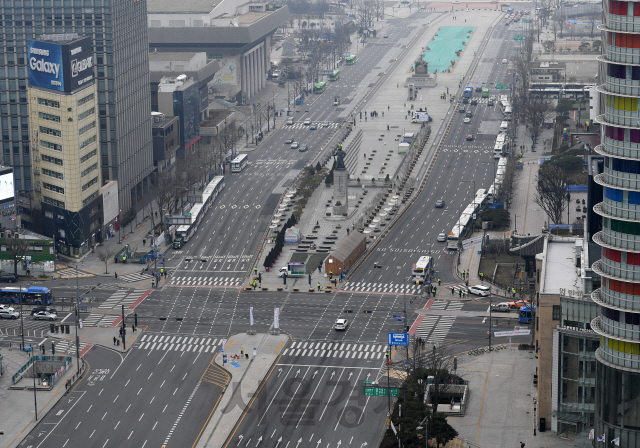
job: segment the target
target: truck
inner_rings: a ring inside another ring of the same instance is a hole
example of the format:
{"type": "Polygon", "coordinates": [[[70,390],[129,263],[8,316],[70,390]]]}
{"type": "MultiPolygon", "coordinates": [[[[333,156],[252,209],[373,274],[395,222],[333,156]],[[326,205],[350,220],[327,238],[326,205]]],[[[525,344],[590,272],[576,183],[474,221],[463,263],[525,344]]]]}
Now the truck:
{"type": "Polygon", "coordinates": [[[288,265],[280,268],[278,272],[278,277],[283,277],[286,272],[287,277],[303,277],[306,273],[306,267],[305,263],[288,263],[288,265]]]}
{"type": "Polygon", "coordinates": [[[340,98],[337,96],[335,96],[333,102],[333,106],[339,106],[340,104],[340,98]]]}

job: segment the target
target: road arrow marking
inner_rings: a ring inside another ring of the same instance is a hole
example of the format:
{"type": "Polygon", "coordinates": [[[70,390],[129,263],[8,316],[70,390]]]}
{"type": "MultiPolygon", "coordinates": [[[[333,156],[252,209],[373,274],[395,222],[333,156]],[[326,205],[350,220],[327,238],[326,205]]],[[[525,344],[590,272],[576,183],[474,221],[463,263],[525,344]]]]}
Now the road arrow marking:
{"type": "Polygon", "coordinates": [[[338,447],[342,444],[340,443],[342,443],[341,440],[337,443],[338,447]]]}
{"type": "Polygon", "coordinates": [[[283,369],[281,367],[278,371],[278,378],[281,374],[283,369]]]}
{"type": "Polygon", "coordinates": [[[243,435],[239,435],[239,441],[237,445],[238,447],[242,441],[243,437],[243,435]]]}
{"type": "Polygon", "coordinates": [[[353,375],[353,372],[350,372],[349,375],[348,379],[350,380],[352,375],[353,375]]]}
{"type": "Polygon", "coordinates": [[[331,373],[330,379],[333,379],[334,374],[335,376],[335,371],[331,373]]]}
{"type": "Polygon", "coordinates": [[[257,447],[262,440],[262,436],[259,437],[261,438],[259,438],[257,443],[256,446],[257,447]]]}
{"type": "Polygon", "coordinates": [[[315,448],[318,448],[321,443],[321,439],[320,438],[317,442],[317,447],[315,448]]]}
{"type": "Polygon", "coordinates": [[[301,437],[297,442],[296,447],[297,448],[298,448],[298,447],[302,441],[301,437]]]}
{"type": "Polygon", "coordinates": [[[318,373],[318,371],[316,370],[313,375],[312,379],[316,378],[315,377],[318,373]]]}
{"type": "Polygon", "coordinates": [[[276,448],[277,448],[282,441],[282,435],[277,441],[277,443],[275,447],[276,448]]]}
{"type": "Polygon", "coordinates": [[[295,375],[295,377],[296,379],[299,373],[300,373],[300,369],[298,369],[295,375]]]}

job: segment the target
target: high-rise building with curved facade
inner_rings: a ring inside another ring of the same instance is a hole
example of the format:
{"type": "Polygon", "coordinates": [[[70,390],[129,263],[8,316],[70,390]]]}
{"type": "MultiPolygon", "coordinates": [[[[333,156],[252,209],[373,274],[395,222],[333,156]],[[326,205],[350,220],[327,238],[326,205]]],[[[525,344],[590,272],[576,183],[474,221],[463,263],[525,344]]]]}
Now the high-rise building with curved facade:
{"type": "Polygon", "coordinates": [[[621,447],[640,448],[640,2],[604,0],[602,25],[603,53],[599,58],[600,63],[597,89],[601,95],[601,114],[596,119],[601,125],[601,144],[594,149],[605,159],[604,171],[593,179],[604,188],[604,200],[593,208],[602,218],[602,230],[593,235],[593,240],[602,247],[602,259],[593,264],[593,271],[601,276],[601,287],[592,293],[592,300],[600,306],[600,314],[591,323],[592,329],[600,335],[600,346],[597,351],[595,421],[595,437],[605,436],[605,447],[617,440],[621,447]]]}

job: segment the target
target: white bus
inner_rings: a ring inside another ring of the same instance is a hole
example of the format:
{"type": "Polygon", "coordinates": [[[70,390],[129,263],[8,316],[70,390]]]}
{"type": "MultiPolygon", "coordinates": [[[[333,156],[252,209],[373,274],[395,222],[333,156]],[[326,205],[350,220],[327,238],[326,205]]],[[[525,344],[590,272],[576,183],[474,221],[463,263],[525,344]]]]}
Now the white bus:
{"type": "Polygon", "coordinates": [[[433,258],[429,256],[421,256],[415,266],[412,273],[412,281],[416,284],[424,284],[433,270],[433,258]]]}
{"type": "Polygon", "coordinates": [[[470,223],[472,223],[472,215],[463,213],[458,221],[454,226],[447,238],[447,250],[457,250],[458,246],[462,239],[464,239],[470,228],[470,223]]]}
{"type": "Polygon", "coordinates": [[[479,189],[476,193],[475,195],[476,197],[481,196],[486,196],[486,189],[479,189]]]}
{"type": "Polygon", "coordinates": [[[500,134],[504,134],[507,132],[508,128],[508,122],[506,121],[502,121],[500,125],[499,132],[500,134]]]}
{"type": "Polygon", "coordinates": [[[493,158],[495,159],[499,159],[502,157],[503,153],[503,143],[497,142],[496,142],[494,147],[493,154],[493,158]]]}
{"type": "Polygon", "coordinates": [[[504,112],[504,119],[507,121],[511,121],[511,117],[512,111],[511,106],[507,106],[509,107],[505,107],[504,112]]]}
{"type": "Polygon", "coordinates": [[[248,161],[248,155],[246,154],[241,154],[236,157],[231,163],[231,172],[239,172],[243,170],[246,166],[248,161]]]}
{"type": "Polygon", "coordinates": [[[495,202],[496,198],[496,194],[497,194],[495,185],[493,183],[488,190],[487,195],[487,199],[490,203],[495,202]]]}

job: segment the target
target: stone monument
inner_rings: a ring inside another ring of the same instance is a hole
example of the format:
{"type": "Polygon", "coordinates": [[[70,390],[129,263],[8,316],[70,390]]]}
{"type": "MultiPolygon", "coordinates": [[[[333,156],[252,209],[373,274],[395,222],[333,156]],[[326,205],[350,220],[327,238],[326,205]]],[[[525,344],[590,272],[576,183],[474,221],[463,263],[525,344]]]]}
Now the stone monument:
{"type": "Polygon", "coordinates": [[[338,149],[337,156],[336,166],[334,170],[334,198],[333,215],[343,216],[347,216],[348,212],[348,186],[349,174],[345,166],[344,160],[345,152],[338,149]]]}

